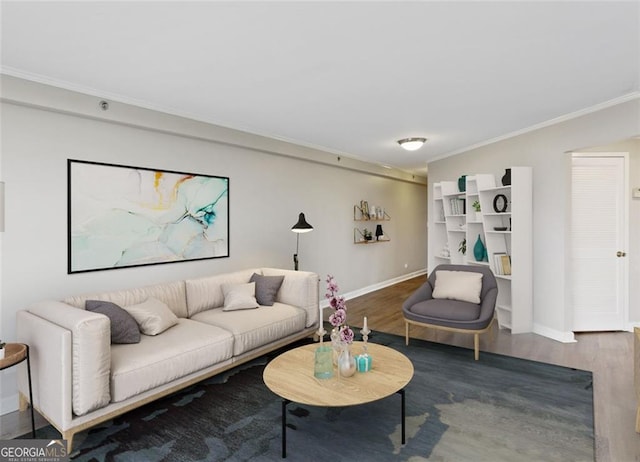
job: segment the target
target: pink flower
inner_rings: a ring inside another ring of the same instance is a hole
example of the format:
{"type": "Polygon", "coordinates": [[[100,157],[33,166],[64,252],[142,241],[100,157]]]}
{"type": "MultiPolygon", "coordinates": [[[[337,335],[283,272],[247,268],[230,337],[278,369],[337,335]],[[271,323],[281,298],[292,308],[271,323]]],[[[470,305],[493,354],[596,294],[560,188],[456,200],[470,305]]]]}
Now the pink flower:
{"type": "Polygon", "coordinates": [[[348,344],[352,343],[354,339],[354,333],[352,329],[348,326],[347,327],[346,325],[341,328],[340,332],[340,336],[342,341],[348,344]]]}
{"type": "Polygon", "coordinates": [[[335,310],[329,317],[329,321],[339,332],[339,336],[341,341],[348,344],[352,343],[354,339],[354,333],[350,327],[346,324],[347,312],[345,297],[337,295],[338,290],[338,286],[333,276],[327,274],[327,291],[326,296],[329,300],[329,305],[335,310]]]}
{"type": "Polygon", "coordinates": [[[346,322],[346,311],[342,309],[339,309],[329,316],[329,322],[330,322],[332,326],[336,327],[340,326],[346,322]]]}

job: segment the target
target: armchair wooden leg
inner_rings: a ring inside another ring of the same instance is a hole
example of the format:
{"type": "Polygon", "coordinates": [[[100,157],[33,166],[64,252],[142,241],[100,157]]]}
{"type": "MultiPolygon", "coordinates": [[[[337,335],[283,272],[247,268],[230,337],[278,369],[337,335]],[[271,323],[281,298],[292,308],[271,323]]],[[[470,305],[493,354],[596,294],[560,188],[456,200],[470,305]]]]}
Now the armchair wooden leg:
{"type": "Polygon", "coordinates": [[[474,357],[476,361],[479,360],[479,335],[480,334],[476,333],[474,335],[474,357]]]}
{"type": "Polygon", "coordinates": [[[640,405],[638,405],[636,419],[636,432],[640,433],[640,405]]]}
{"type": "Polygon", "coordinates": [[[409,343],[409,322],[405,321],[405,332],[406,330],[405,336],[406,344],[408,347],[409,343]]]}

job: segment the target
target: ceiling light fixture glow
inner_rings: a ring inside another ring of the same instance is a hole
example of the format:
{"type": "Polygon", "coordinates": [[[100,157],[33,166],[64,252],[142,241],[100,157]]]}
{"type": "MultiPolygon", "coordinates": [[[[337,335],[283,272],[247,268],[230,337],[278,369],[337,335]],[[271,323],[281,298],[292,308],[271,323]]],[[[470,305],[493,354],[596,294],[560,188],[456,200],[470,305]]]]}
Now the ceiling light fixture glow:
{"type": "Polygon", "coordinates": [[[398,140],[398,144],[404,149],[408,151],[414,151],[420,148],[427,140],[426,138],[416,137],[411,138],[407,138],[398,140]]]}

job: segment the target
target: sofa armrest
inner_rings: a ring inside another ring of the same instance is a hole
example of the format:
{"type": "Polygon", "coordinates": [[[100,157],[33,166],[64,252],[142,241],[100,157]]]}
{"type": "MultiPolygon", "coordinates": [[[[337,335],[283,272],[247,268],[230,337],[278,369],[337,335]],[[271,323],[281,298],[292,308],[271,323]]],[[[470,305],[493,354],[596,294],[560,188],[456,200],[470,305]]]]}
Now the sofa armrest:
{"type": "MultiPolygon", "coordinates": [[[[70,372],[73,412],[77,415],[83,415],[95,409],[101,408],[110,402],[110,321],[106,316],[74,307],[61,302],[53,301],[46,301],[31,306],[25,310],[37,317],[56,325],[71,333],[71,343],[70,372]]],[[[44,334],[42,337],[29,335],[36,354],[41,355],[49,346],[49,339],[44,334]]],[[[37,329],[36,324],[28,322],[26,316],[22,322],[28,323],[19,329],[27,337],[30,328],[37,329]]],[[[63,356],[61,365],[59,357],[56,361],[61,374],[66,374],[67,362],[63,356]]],[[[55,374],[55,369],[47,372],[55,374]]]]}
{"type": "Polygon", "coordinates": [[[298,307],[304,309],[307,314],[305,326],[309,327],[317,325],[319,317],[319,277],[316,273],[272,268],[261,268],[263,276],[278,276],[283,275],[284,279],[276,297],[276,301],[298,307]]]}
{"type": "Polygon", "coordinates": [[[498,291],[497,287],[493,287],[487,292],[482,300],[480,308],[480,314],[478,320],[480,322],[484,322],[488,323],[492,320],[494,315],[497,298],[498,291]]]}
{"type": "MultiPolygon", "coordinates": [[[[17,311],[16,319],[17,337],[18,341],[29,345],[29,351],[32,377],[33,401],[32,405],[59,429],[63,430],[71,426],[72,416],[72,383],[71,360],[71,331],[46,320],[25,310],[17,311]]],[[[28,397],[29,393],[27,374],[18,374],[18,388],[23,396],[28,397]]]]}

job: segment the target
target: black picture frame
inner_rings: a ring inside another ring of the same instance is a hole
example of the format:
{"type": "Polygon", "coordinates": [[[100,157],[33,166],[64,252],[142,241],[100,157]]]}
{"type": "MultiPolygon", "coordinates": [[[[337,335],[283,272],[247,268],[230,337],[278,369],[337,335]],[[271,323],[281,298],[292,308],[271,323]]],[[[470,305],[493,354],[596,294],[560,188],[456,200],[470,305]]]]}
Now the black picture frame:
{"type": "Polygon", "coordinates": [[[229,183],[230,177],[72,159],[67,159],[68,195],[68,231],[67,235],[68,257],[68,274],[229,257],[229,183]]]}
{"type": "Polygon", "coordinates": [[[506,212],[508,205],[508,200],[506,195],[503,194],[499,194],[494,197],[493,202],[493,208],[496,213],[502,213],[506,212]]]}

